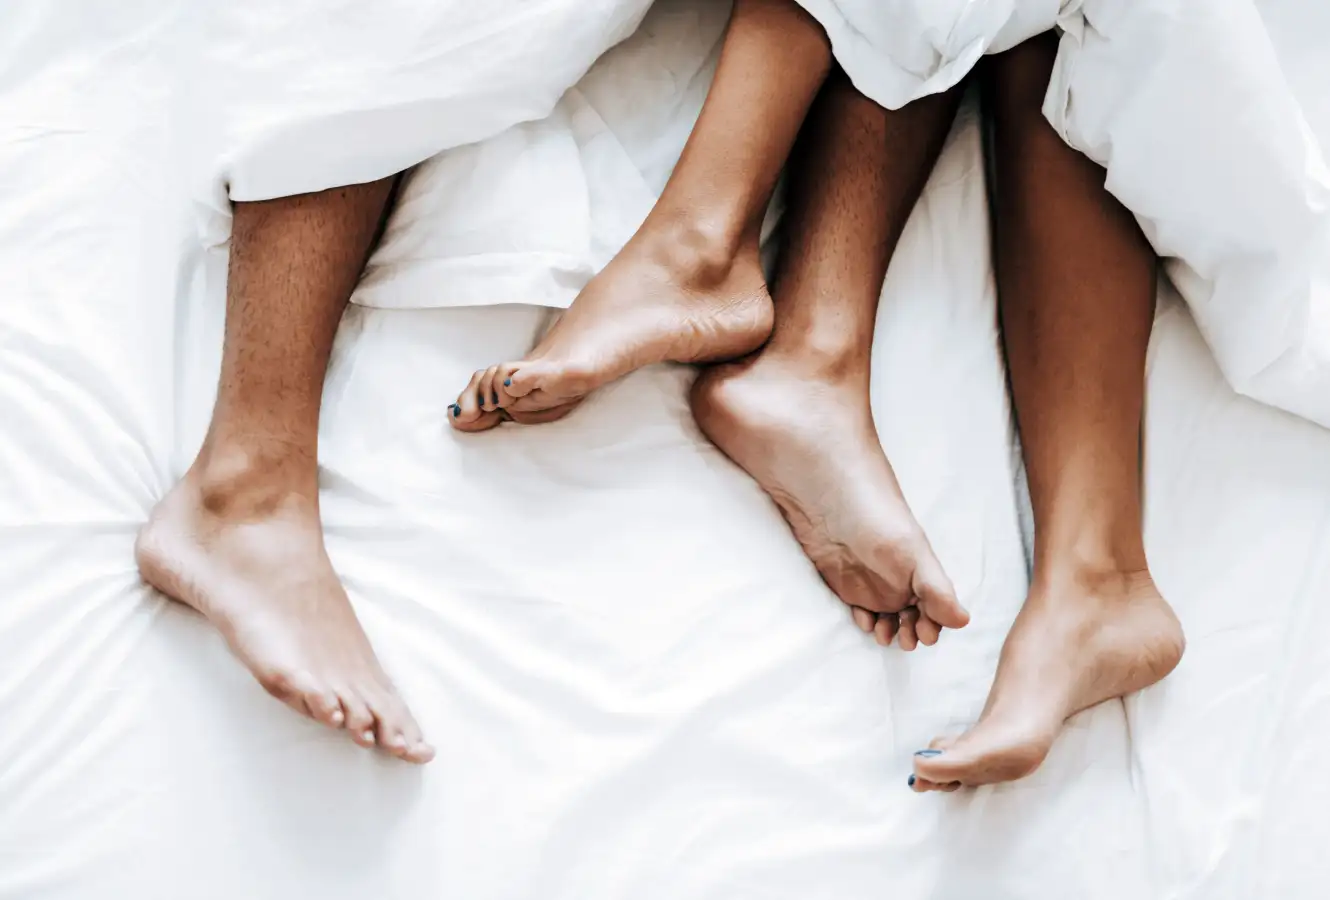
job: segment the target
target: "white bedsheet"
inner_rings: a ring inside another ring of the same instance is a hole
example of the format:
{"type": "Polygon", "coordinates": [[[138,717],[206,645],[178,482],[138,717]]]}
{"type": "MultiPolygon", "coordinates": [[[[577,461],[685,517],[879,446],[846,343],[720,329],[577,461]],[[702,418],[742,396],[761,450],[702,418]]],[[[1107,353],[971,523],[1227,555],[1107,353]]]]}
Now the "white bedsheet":
{"type": "Polygon", "coordinates": [[[1312,0],[1152,0],[1148,3],[1090,0],[798,0],[826,26],[839,61],[861,90],[890,109],[957,84],[984,53],[999,52],[1057,25],[1063,33],[1055,74],[1046,96],[1044,113],[1068,142],[1108,169],[1108,187],[1136,216],[1187,302],[1227,379],[1239,392],[1330,427],[1330,123],[1327,40],[1330,30],[1330,5],[1312,0]]]}
{"type": "MultiPolygon", "coordinates": [[[[962,795],[916,797],[904,788],[912,751],[933,734],[974,717],[1025,580],[995,322],[974,111],[965,113],[893,262],[880,315],[873,394],[878,421],[905,488],[976,620],[925,656],[880,650],[851,627],[758,489],[700,438],[687,415],[685,369],[649,369],[605,391],[561,424],[462,438],[446,426],[445,404],[472,368],[529,346],[549,313],[534,306],[427,309],[353,307],[344,321],[325,395],[323,499],[330,552],[383,659],[442,752],[422,771],[380,759],[293,715],[262,693],[201,620],[141,587],[130,556],[134,530],[191,457],[207,421],[219,354],[226,249],[217,242],[216,190],[169,121],[177,99],[160,79],[188,61],[160,49],[172,27],[147,3],[75,21],[34,2],[7,5],[0,35],[44,35],[49,57],[6,46],[0,88],[0,574],[0,898],[578,898],[1145,898],[1323,898],[1326,791],[1318,762],[1330,748],[1325,692],[1330,666],[1318,640],[1330,618],[1330,433],[1232,394],[1178,303],[1164,305],[1151,355],[1147,524],[1153,564],[1192,638],[1185,664],[1158,690],[1078,716],[1042,771],[1022,783],[962,795]]],[[[620,148],[647,189],[663,180],[677,128],[659,129],[648,117],[672,98],[686,117],[715,36],[714,11],[682,0],[652,12],[632,70],[661,73],[650,104],[639,86],[581,88],[602,153],[620,148]]],[[[413,308],[435,278],[413,275],[421,256],[380,257],[357,300],[413,308]]],[[[574,283],[595,259],[590,240],[574,248],[574,283]]]]}

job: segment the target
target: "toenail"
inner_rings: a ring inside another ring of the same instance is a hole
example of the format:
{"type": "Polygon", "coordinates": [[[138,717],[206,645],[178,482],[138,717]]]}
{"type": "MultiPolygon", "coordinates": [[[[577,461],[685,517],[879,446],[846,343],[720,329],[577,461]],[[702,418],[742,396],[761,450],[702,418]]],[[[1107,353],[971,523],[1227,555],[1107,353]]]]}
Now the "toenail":
{"type": "Polygon", "coordinates": [[[914,755],[918,757],[935,757],[943,754],[943,751],[939,749],[925,749],[916,752],[914,755]]]}
{"type": "Polygon", "coordinates": [[[916,777],[913,773],[908,777],[907,786],[912,787],[916,784],[916,777]]]}
{"type": "Polygon", "coordinates": [[[343,713],[339,710],[332,713],[330,717],[333,724],[339,726],[343,723],[344,719],[343,713]]]}
{"type": "Polygon", "coordinates": [[[451,409],[452,413],[455,417],[460,415],[461,409],[460,405],[456,404],[452,404],[451,409]]]}
{"type": "Polygon", "coordinates": [[[362,739],[369,743],[373,743],[375,738],[373,730],[367,730],[362,733],[362,739]]]}
{"type": "Polygon", "coordinates": [[[496,405],[499,401],[497,392],[493,393],[491,402],[496,405]]]}
{"type": "Polygon", "coordinates": [[[511,386],[511,378],[507,378],[502,384],[506,387],[511,386]]]}

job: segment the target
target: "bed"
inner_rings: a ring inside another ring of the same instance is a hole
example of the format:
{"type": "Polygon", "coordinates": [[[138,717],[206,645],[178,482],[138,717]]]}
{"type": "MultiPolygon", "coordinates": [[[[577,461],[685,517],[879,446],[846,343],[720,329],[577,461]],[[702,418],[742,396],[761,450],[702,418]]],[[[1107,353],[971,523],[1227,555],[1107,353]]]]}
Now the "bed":
{"type": "MultiPolygon", "coordinates": [[[[0,15],[0,656],[0,899],[357,898],[981,898],[1324,898],[1330,781],[1319,770],[1330,745],[1330,431],[1316,423],[1316,367],[1245,380],[1196,299],[1206,272],[1194,265],[1161,284],[1147,399],[1147,544],[1156,577],[1189,633],[1188,657],[1162,685],[1077,716],[1036,775],[1006,786],[918,797],[905,786],[912,750],[975,719],[1027,578],[1020,475],[997,340],[978,112],[965,105],[883,285],[872,378],[876,419],[905,491],[975,620],[925,653],[880,649],[851,625],[761,491],[698,434],[685,404],[690,370],[663,366],[629,376],[556,425],[462,436],[447,427],[446,407],[474,367],[522,352],[633,227],[664,181],[704,93],[726,10],[701,0],[569,5],[532,5],[531,34],[576,22],[586,62],[521,44],[542,85],[495,80],[491,97],[430,98],[422,58],[405,53],[403,93],[328,115],[317,78],[261,93],[265,72],[301,69],[333,26],[274,58],[237,37],[296,35],[328,11],[240,2],[199,16],[144,2],[76,17],[18,1],[0,15]],[[188,464],[206,428],[219,360],[228,228],[225,197],[317,188],[332,169],[350,182],[420,161],[450,147],[417,170],[342,324],[324,394],[322,499],[329,552],[380,655],[440,752],[424,769],[392,763],[292,714],[262,692],[200,618],[145,588],[133,567],[132,539],[153,504],[188,464]],[[225,85],[191,75],[188,36],[207,33],[210,58],[257,62],[225,85]],[[242,91],[263,95],[233,119],[214,114],[242,91]],[[392,146],[342,137],[378,130],[392,146]]],[[[1330,146],[1330,71],[1307,37],[1327,16],[1286,0],[1250,6],[1276,54],[1313,146],[1330,146]]],[[[490,26],[475,14],[455,42],[499,70],[520,57],[484,58],[490,26]]],[[[1106,153],[1121,131],[1066,119],[1064,133],[1106,153]]],[[[346,0],[332,6],[373,43],[377,34],[346,0]]],[[[419,30],[422,5],[394,0],[389,11],[419,30]]]]}

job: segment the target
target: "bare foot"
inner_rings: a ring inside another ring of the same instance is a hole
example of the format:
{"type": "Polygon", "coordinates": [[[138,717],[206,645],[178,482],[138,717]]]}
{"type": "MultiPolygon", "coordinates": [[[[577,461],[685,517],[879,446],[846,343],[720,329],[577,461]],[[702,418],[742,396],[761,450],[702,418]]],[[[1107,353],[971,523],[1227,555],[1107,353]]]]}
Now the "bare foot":
{"type": "Polygon", "coordinates": [[[163,593],[203,614],[220,631],[233,651],[272,696],[329,727],[346,729],[359,745],[380,748],[404,760],[423,764],[435,755],[376,658],[326,554],[317,510],[309,499],[287,493],[204,489],[204,479],[192,470],[155,508],[137,541],[136,556],[143,579],[163,593]]]}
{"type": "Polygon", "coordinates": [[[1104,701],[1140,691],[1167,676],[1181,660],[1185,644],[1180,623],[1146,571],[1087,574],[1037,581],[1004,644],[987,704],[977,724],[958,739],[935,741],[931,749],[916,755],[911,785],[916,790],[1010,781],[1031,774],[1044,760],[1067,718],[1104,701]]]}
{"type": "Polygon", "coordinates": [[[529,424],[561,418],[591,391],[645,366],[664,362],[701,363],[737,358],[764,344],[772,328],[772,308],[756,245],[734,254],[697,251],[697,238],[662,239],[639,234],[583,290],[566,313],[525,359],[478,371],[450,409],[449,420],[461,431],[482,431],[507,418],[529,424]]]}
{"type": "MultiPolygon", "coordinates": [[[[777,503],[805,551],[833,591],[852,608],[859,626],[874,629],[872,613],[896,614],[915,603],[919,609],[903,615],[902,647],[936,643],[939,626],[958,628],[968,623],[968,614],[956,600],[954,590],[907,505],[878,438],[868,401],[867,372],[830,373],[770,347],[754,358],[704,371],[693,387],[692,408],[702,431],[725,453],[756,480],[777,503]]],[[[890,643],[894,627],[876,629],[879,643],[890,643]]]]}

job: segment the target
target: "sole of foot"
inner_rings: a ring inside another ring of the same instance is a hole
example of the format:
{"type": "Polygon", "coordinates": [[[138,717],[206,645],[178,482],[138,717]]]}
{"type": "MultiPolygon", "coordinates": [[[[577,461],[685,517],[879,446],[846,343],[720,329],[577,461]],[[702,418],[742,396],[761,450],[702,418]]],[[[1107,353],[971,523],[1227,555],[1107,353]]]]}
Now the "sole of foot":
{"type": "Polygon", "coordinates": [[[1147,572],[1111,572],[1038,580],[1004,644],[986,707],[975,726],[960,737],[936,740],[929,749],[916,754],[911,788],[920,791],[1007,782],[1028,776],[1041,765],[1068,718],[1097,704],[1140,691],[1160,681],[1177,667],[1186,646],[1180,623],[1147,572]]]}
{"type": "Polygon", "coordinates": [[[482,431],[509,419],[522,424],[537,424],[563,417],[591,392],[638,369],[658,363],[708,363],[740,357],[760,347],[771,333],[773,312],[756,245],[734,257],[705,265],[679,262],[680,251],[654,252],[636,239],[585,287],[565,314],[525,359],[499,364],[477,371],[449,409],[449,421],[460,431],[482,431]]]}
{"type": "Polygon", "coordinates": [[[969,618],[905,500],[877,436],[869,404],[866,372],[831,376],[769,348],[751,359],[703,371],[692,389],[692,410],[702,431],[773,498],[806,553],[833,592],[855,611],[855,621],[865,630],[876,631],[879,643],[889,643],[895,630],[878,625],[913,604],[920,614],[903,616],[899,637],[902,648],[936,643],[941,628],[963,628],[969,618]]]}
{"type": "Polygon", "coordinates": [[[202,491],[188,474],[157,506],[136,542],[136,558],[143,579],[163,594],[196,610],[218,629],[233,652],[269,693],[297,711],[335,729],[344,729],[360,746],[377,748],[411,763],[427,763],[435,754],[380,665],[325,552],[317,511],[309,500],[289,496],[239,516],[232,505],[202,491]]]}

